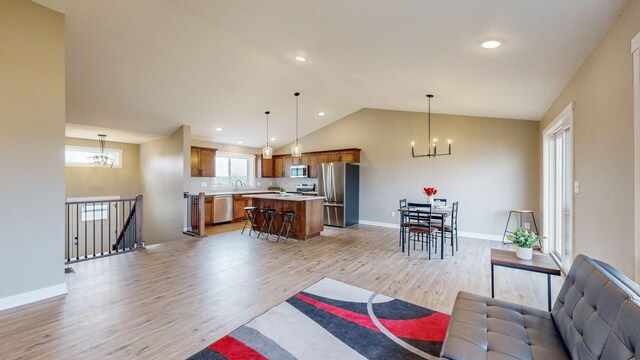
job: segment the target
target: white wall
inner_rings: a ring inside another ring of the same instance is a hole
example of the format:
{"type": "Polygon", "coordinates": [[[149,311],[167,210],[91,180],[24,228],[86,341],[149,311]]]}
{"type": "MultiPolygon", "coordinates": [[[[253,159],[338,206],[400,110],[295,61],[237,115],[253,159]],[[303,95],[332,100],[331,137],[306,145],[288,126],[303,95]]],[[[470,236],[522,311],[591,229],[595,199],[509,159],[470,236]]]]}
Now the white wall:
{"type": "Polygon", "coordinates": [[[29,1],[19,0],[1,0],[0,5],[0,162],[2,169],[0,185],[0,310],[49,297],[66,293],[64,274],[64,151],[65,95],[64,20],[63,15],[29,1]]]}
{"type": "Polygon", "coordinates": [[[181,239],[188,237],[182,233],[184,222],[185,207],[182,193],[190,191],[190,147],[191,127],[183,126],[169,136],[146,143],[140,145],[140,171],[141,191],[144,198],[144,240],[146,244],[152,244],[181,239]]]}

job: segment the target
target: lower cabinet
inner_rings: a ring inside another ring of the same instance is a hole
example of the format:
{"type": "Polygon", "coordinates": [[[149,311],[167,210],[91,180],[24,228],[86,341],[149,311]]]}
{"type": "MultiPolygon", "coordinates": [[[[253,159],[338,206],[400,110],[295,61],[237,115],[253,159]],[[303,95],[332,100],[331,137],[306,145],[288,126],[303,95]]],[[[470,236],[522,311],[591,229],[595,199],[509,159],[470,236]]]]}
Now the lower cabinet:
{"type": "Polygon", "coordinates": [[[212,226],[213,224],[213,196],[205,196],[205,225],[208,226],[212,226]]]}
{"type": "Polygon", "coordinates": [[[252,206],[252,198],[245,198],[240,194],[234,194],[233,199],[233,222],[241,221],[246,218],[246,214],[244,208],[248,206],[252,206]]]}

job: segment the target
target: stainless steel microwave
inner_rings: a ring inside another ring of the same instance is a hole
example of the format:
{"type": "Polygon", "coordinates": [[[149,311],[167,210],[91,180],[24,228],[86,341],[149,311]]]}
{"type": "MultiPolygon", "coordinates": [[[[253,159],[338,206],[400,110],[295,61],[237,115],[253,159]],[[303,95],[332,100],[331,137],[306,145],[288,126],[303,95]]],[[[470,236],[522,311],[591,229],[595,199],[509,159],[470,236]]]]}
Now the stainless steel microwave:
{"type": "Polygon", "coordinates": [[[290,168],[290,177],[293,178],[308,178],[308,165],[292,165],[290,168]]]}

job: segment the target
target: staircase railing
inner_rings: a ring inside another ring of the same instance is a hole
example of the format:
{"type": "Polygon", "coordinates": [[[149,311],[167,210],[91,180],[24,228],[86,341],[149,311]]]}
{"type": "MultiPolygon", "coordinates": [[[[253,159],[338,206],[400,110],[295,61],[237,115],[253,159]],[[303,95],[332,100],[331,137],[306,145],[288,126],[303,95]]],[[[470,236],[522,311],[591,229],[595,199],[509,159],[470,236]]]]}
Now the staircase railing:
{"type": "Polygon", "coordinates": [[[105,200],[66,202],[65,259],[67,264],[121,253],[143,248],[144,244],[143,235],[143,198],[141,194],[132,199],[105,200]]]}
{"type": "Polygon", "coordinates": [[[185,205],[185,223],[183,233],[193,236],[200,237],[205,236],[205,194],[201,192],[200,194],[195,194],[184,193],[185,205]]]}

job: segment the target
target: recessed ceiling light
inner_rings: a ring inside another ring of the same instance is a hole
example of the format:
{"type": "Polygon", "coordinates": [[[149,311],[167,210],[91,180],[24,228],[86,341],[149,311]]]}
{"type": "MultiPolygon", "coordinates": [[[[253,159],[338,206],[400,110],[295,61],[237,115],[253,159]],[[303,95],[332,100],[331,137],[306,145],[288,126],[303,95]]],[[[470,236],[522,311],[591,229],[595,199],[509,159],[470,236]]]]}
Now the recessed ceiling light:
{"type": "Polygon", "coordinates": [[[223,128],[219,127],[214,130],[218,132],[222,131],[222,129],[223,128]]]}
{"type": "Polygon", "coordinates": [[[318,116],[323,116],[326,114],[324,112],[320,112],[319,111],[318,116]]]}
{"type": "Polygon", "coordinates": [[[273,137],[269,140],[271,141],[275,141],[276,139],[277,138],[273,137]]]}
{"type": "Polygon", "coordinates": [[[308,59],[307,58],[301,55],[296,55],[295,58],[297,61],[304,62],[308,59]]]}
{"type": "Polygon", "coordinates": [[[243,144],[243,141],[239,141],[236,143],[240,144],[243,144]]]}
{"type": "Polygon", "coordinates": [[[493,49],[499,47],[501,44],[502,43],[496,40],[490,40],[482,43],[482,47],[488,49],[493,49]]]}

